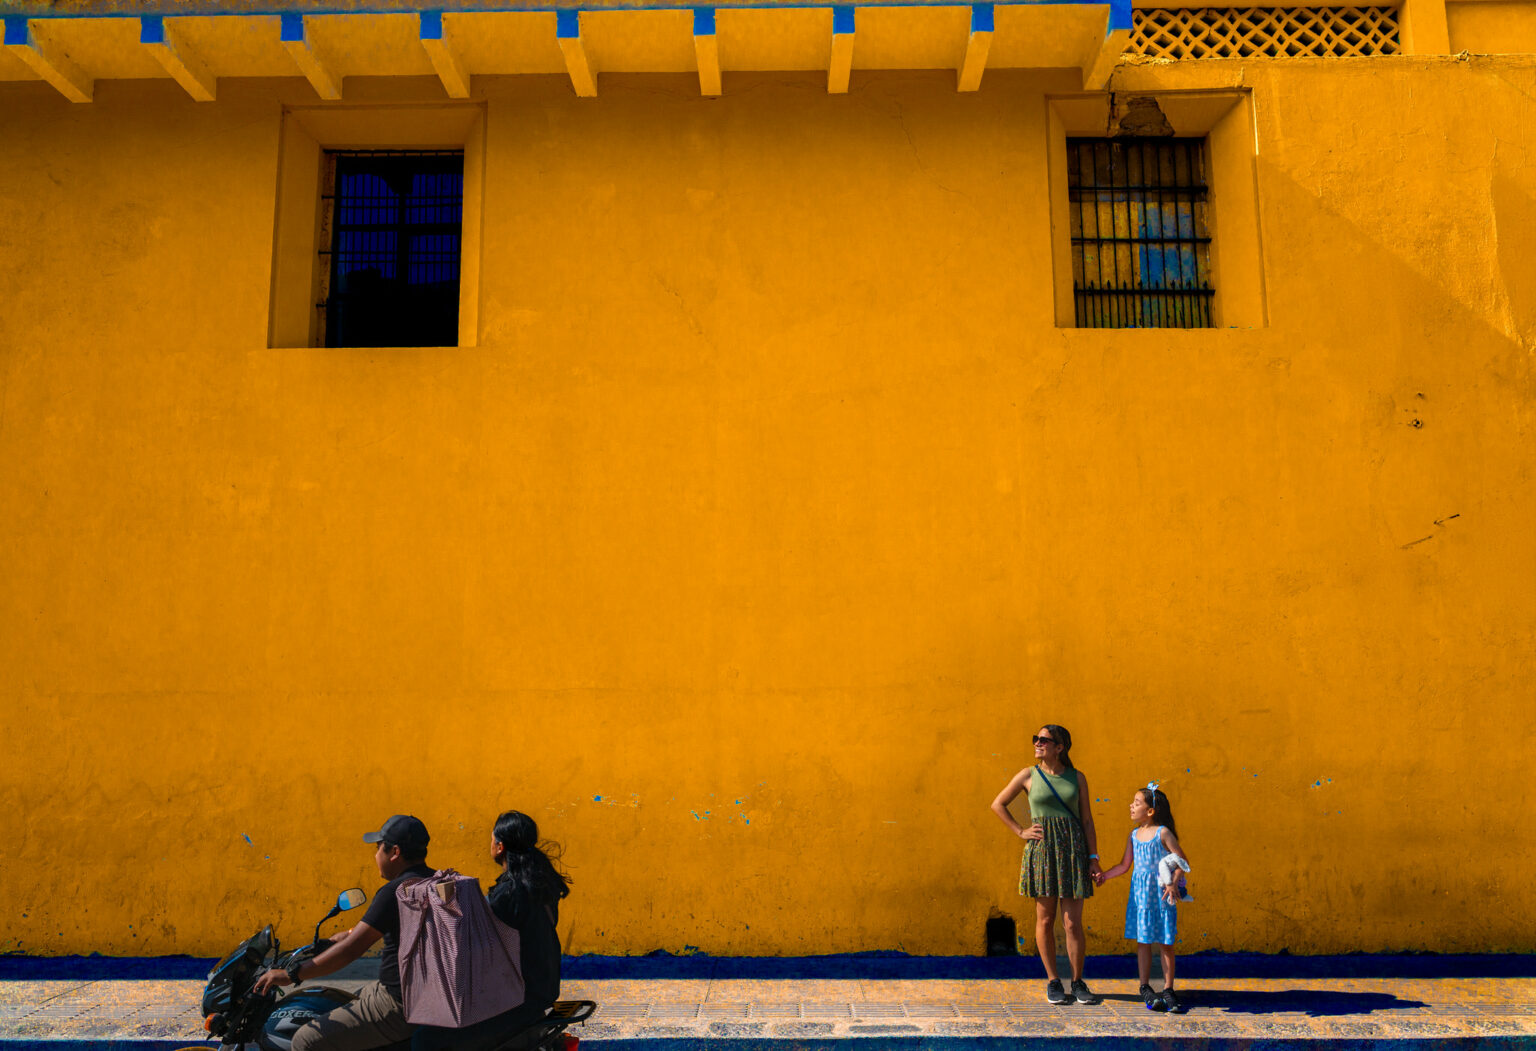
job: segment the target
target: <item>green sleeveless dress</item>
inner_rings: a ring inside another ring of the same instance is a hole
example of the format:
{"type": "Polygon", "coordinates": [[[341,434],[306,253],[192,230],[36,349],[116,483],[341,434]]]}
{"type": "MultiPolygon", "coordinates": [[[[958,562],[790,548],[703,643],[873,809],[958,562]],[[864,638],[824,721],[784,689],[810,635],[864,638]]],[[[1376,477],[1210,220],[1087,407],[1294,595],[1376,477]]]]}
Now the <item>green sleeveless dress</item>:
{"type": "Polygon", "coordinates": [[[1094,888],[1090,875],[1086,838],[1075,815],[1079,812],[1077,772],[1069,767],[1065,777],[1053,777],[1037,766],[1033,771],[1028,795],[1032,819],[1043,827],[1044,839],[1026,841],[1021,869],[1020,895],[1039,898],[1086,898],[1093,896],[1094,888]],[[1047,785],[1046,778],[1062,799],[1060,804],[1047,785]],[[1063,809],[1062,802],[1072,810],[1063,809]]]}

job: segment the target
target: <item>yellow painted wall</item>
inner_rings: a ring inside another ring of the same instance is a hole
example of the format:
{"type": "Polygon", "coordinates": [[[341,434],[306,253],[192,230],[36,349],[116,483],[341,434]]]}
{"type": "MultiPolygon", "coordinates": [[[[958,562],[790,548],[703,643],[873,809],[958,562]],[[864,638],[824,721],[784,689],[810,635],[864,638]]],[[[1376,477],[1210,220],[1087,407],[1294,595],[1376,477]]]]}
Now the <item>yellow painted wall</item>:
{"type": "MultiPolygon", "coordinates": [[[[1042,721],[1070,727],[1110,853],[1135,786],[1164,779],[1196,868],[1183,930],[1188,950],[1536,950],[1527,812],[1536,608],[1536,487],[1532,487],[1536,92],[1529,62],[1443,59],[1138,66],[1116,80],[1121,90],[1247,84],[1253,89],[1269,328],[1175,333],[1056,330],[1045,162],[1046,92],[1077,89],[1076,74],[989,73],[979,94],[956,94],[951,74],[856,74],[849,96],[828,96],[822,75],[728,75],[724,99],[702,99],[692,76],[604,77],[601,98],[576,101],[563,77],[476,80],[488,110],[480,342],[474,349],[268,350],[266,331],[281,103],[313,101],[302,81],[224,81],[217,104],[194,104],[169,83],[100,82],[94,104],[71,105],[36,83],[5,86],[0,111],[0,774],[0,948],[34,953],[215,954],[264,921],[298,931],[342,885],[377,885],[360,835],[396,810],[419,814],[435,833],[431,859],[490,877],[485,834],[500,808],[521,806],[563,843],[576,890],[561,918],[570,951],[789,954],[892,948],[918,953],[976,953],[990,908],[1027,915],[1015,888],[1020,849],[986,810],[1042,721]]],[[[1093,952],[1122,952],[1123,882],[1089,904],[1093,952]]],[[[437,90],[350,80],[348,99],[437,90]]]]}
{"type": "Polygon", "coordinates": [[[1468,51],[1480,54],[1503,54],[1536,52],[1536,3],[1531,0],[1461,0],[1446,6],[1450,47],[1453,52],[1468,51]]]}

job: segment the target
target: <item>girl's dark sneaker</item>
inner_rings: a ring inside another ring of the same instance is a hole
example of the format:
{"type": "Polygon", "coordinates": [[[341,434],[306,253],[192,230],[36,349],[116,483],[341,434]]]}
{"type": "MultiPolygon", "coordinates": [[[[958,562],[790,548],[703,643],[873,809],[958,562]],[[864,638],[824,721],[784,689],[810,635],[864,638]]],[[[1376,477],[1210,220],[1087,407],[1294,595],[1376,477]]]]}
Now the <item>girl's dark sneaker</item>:
{"type": "Polygon", "coordinates": [[[1095,996],[1081,979],[1074,979],[1071,984],[1072,995],[1078,1004],[1090,1005],[1099,1003],[1099,998],[1095,996]]]}
{"type": "Polygon", "coordinates": [[[1160,998],[1163,1009],[1173,1013],[1182,1013],[1185,1009],[1171,988],[1167,988],[1161,993],[1160,998]]]}
{"type": "Polygon", "coordinates": [[[1069,1003],[1069,998],[1064,991],[1060,979],[1053,979],[1047,982],[1046,993],[1046,998],[1050,1003],[1059,1005],[1069,1003]]]}
{"type": "Polygon", "coordinates": [[[1147,1009],[1156,1011],[1167,1010],[1167,1008],[1162,1000],[1149,984],[1142,984],[1140,987],[1140,994],[1147,1009]]]}

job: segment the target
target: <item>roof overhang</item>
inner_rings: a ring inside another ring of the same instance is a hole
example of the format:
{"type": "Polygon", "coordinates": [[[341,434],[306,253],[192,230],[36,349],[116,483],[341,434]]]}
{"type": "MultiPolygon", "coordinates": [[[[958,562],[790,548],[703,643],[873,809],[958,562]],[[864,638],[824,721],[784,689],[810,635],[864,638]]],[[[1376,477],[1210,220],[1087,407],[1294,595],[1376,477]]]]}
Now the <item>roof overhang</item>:
{"type": "Polygon", "coordinates": [[[814,7],[752,2],[690,7],[666,6],[621,0],[531,4],[459,3],[424,9],[399,0],[245,0],[201,5],[169,0],[12,0],[0,3],[5,32],[0,81],[46,80],[73,101],[90,101],[97,79],[174,79],[195,100],[214,101],[220,78],[305,76],[321,98],[340,99],[347,77],[437,76],[449,97],[467,97],[475,75],[565,74],[578,94],[595,95],[599,73],[697,73],[703,94],[720,94],[722,73],[737,71],[826,71],[829,91],[845,91],[852,70],[954,70],[958,90],[977,90],[986,68],[1080,68],[1087,88],[1101,88],[1130,35],[1131,1],[950,4],[890,2],[814,7]]]}

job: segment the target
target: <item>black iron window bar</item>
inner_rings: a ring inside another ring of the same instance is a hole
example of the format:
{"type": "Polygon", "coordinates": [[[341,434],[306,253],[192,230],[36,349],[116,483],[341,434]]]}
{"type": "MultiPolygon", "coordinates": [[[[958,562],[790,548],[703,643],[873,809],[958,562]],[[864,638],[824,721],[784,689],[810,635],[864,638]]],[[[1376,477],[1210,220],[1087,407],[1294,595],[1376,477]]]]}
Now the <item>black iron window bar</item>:
{"type": "Polygon", "coordinates": [[[1146,327],[1193,328],[1212,326],[1212,298],[1203,140],[1166,138],[1068,139],[1070,221],[1076,326],[1104,328],[1146,327]]]}
{"type": "Polygon", "coordinates": [[[328,157],[327,192],[322,195],[330,222],[328,246],[321,250],[327,276],[321,301],[326,346],[456,346],[462,217],[463,159],[462,151],[334,150],[328,157]]]}

